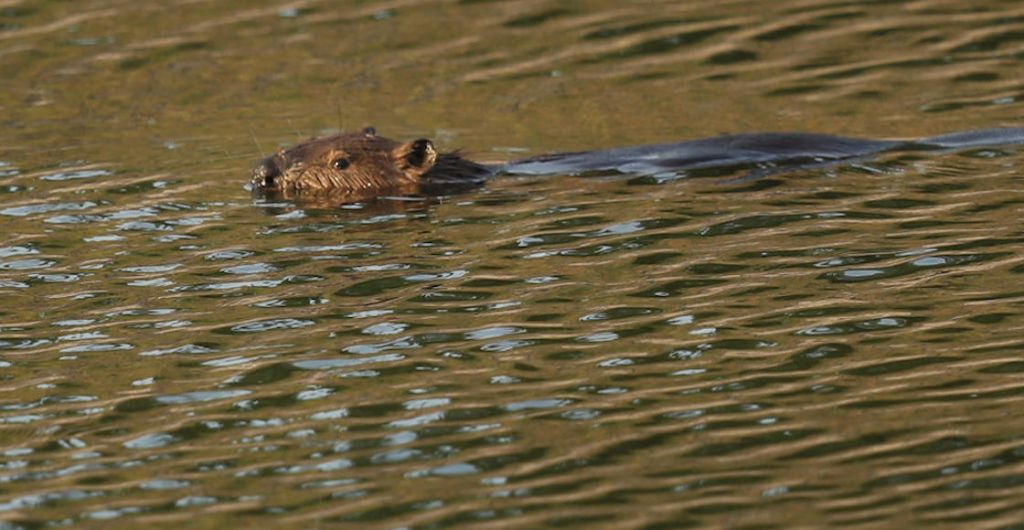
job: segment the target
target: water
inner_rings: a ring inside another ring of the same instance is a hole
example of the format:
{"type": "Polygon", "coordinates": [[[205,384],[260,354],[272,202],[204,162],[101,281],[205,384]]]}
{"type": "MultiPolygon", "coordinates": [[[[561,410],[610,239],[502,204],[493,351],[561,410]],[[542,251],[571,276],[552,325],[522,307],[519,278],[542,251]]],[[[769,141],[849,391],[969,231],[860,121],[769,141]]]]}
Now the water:
{"type": "Polygon", "coordinates": [[[243,187],[252,164],[272,150],[314,134],[373,125],[390,138],[430,137],[480,161],[770,129],[880,137],[919,137],[975,128],[1020,125],[1024,7],[1016,2],[673,2],[441,1],[144,3],[140,2],[0,2],[0,198],[0,518],[10,528],[81,527],[484,528],[508,527],[669,528],[1019,528],[1024,518],[1022,213],[1024,152],[1017,148],[984,148],[952,153],[900,153],[840,166],[809,168],[736,185],[713,173],[673,179],[553,177],[507,178],[436,204],[406,203],[329,208],[253,201],[243,187]]]}

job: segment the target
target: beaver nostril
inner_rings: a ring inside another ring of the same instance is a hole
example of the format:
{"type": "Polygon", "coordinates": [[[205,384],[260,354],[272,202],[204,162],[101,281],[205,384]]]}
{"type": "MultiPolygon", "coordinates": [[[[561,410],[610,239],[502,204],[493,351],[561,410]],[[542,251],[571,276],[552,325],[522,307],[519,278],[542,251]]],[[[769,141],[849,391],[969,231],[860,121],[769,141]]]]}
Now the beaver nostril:
{"type": "Polygon", "coordinates": [[[281,175],[276,163],[272,157],[268,157],[259,163],[253,170],[253,175],[252,182],[256,187],[269,188],[274,186],[277,178],[281,175]]]}

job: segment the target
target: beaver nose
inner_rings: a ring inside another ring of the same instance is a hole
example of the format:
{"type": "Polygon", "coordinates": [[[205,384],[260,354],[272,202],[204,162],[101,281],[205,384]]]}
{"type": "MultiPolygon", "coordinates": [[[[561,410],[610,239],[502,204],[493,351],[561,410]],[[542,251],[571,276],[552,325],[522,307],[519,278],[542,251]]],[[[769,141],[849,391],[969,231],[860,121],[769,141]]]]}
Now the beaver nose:
{"type": "Polygon", "coordinates": [[[262,161],[253,169],[252,176],[252,185],[263,188],[270,188],[274,186],[276,178],[280,176],[280,170],[273,157],[268,157],[262,161]]]}

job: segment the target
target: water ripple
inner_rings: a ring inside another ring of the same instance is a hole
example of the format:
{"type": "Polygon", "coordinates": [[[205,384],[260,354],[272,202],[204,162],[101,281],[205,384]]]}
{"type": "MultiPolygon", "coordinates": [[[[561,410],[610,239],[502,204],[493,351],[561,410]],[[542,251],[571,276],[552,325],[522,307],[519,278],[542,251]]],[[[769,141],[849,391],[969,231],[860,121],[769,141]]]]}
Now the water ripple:
{"type": "Polygon", "coordinates": [[[489,162],[566,151],[765,130],[795,130],[910,138],[1013,123],[1024,94],[1019,77],[1024,7],[1012,2],[732,2],[377,1],[335,6],[321,0],[253,1],[241,6],[213,3],[7,3],[0,9],[5,151],[0,162],[0,376],[4,381],[0,423],[0,527],[98,526],[315,527],[873,528],[887,526],[1009,529],[1021,522],[1024,450],[1015,421],[1024,399],[1020,170],[1024,154],[1017,146],[889,153],[847,164],[737,167],[637,177],[594,175],[494,178],[482,189],[429,201],[392,198],[344,206],[252,199],[243,185],[254,162],[307,134],[331,134],[375,123],[388,138],[432,138],[438,149],[489,162]]]}

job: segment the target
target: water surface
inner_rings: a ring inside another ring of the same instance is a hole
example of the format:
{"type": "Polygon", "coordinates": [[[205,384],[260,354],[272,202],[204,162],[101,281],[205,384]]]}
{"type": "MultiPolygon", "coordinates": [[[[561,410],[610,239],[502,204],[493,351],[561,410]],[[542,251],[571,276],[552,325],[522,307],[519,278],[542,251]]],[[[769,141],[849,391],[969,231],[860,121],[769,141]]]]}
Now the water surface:
{"type": "Polygon", "coordinates": [[[1008,1],[818,2],[300,1],[190,2],[0,2],[0,348],[0,519],[11,528],[83,527],[480,528],[1018,528],[1024,518],[1024,315],[1023,150],[997,147],[950,153],[900,153],[838,166],[801,169],[739,184],[722,183],[735,173],[652,178],[563,176],[499,179],[482,190],[429,203],[356,204],[340,208],[254,201],[242,185],[259,157],[311,135],[375,125],[384,136],[427,137],[482,161],[769,129],[910,138],[966,129],[1021,125],[1024,6],[1008,1]]]}

